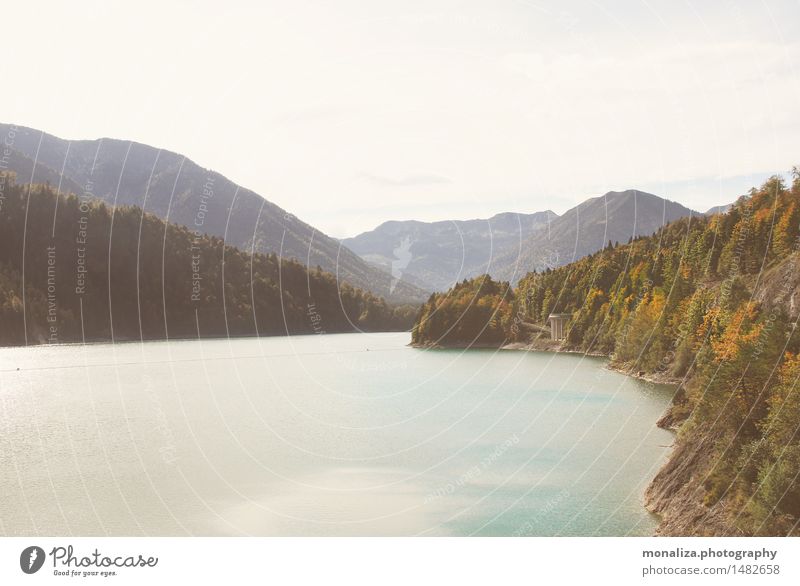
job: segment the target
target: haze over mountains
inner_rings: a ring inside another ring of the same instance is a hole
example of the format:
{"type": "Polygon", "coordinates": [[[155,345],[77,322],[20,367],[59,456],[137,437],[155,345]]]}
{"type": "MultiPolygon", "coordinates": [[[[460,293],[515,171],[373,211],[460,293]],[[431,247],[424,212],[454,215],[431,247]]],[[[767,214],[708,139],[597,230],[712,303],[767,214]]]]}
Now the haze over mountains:
{"type": "Polygon", "coordinates": [[[16,172],[19,183],[49,183],[63,191],[98,198],[112,205],[135,205],[159,217],[188,227],[203,234],[225,238],[226,243],[248,251],[275,253],[284,258],[294,258],[312,268],[318,265],[344,281],[396,302],[415,302],[423,299],[427,293],[404,280],[399,280],[369,264],[338,242],[252,191],[234,183],[219,173],[205,169],[182,155],[135,142],[106,138],[94,140],[65,140],[38,130],[0,123],[0,135],[9,151],[4,158],[5,169],[16,172]]]}
{"type": "Polygon", "coordinates": [[[445,290],[458,281],[486,273],[497,279],[516,282],[528,272],[561,266],[602,249],[609,242],[626,242],[632,237],[650,235],[664,225],[681,217],[701,215],[678,203],[639,190],[626,190],[588,199],[560,216],[551,211],[528,214],[503,213],[488,219],[463,221],[421,222],[416,221],[386,222],[374,230],[342,241],[348,247],[376,266],[413,280],[432,290],[445,290]]]}

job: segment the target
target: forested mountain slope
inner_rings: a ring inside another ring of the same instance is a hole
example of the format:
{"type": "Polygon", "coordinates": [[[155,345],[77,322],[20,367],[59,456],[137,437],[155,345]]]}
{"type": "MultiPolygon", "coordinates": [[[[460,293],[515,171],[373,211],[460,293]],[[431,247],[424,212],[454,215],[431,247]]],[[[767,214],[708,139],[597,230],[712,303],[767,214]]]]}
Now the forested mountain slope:
{"type": "Polygon", "coordinates": [[[390,308],[384,300],[347,284],[337,285],[336,277],[319,269],[310,270],[294,260],[280,260],[275,254],[251,254],[225,244],[221,238],[198,234],[182,226],[166,222],[134,206],[112,208],[95,199],[58,195],[47,186],[16,185],[7,174],[0,177],[0,345],[97,341],[341,332],[358,329],[386,331],[409,328],[415,308],[390,308]]]}

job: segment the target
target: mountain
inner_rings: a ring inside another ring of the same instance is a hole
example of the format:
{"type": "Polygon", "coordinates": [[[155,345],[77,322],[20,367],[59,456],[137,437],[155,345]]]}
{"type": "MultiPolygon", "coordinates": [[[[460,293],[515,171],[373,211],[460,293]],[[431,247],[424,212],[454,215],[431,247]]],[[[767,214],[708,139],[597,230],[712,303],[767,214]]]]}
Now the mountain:
{"type": "Polygon", "coordinates": [[[38,130],[0,123],[0,136],[5,137],[3,169],[16,172],[19,183],[48,183],[62,191],[99,199],[113,206],[137,206],[163,219],[185,226],[198,233],[223,238],[226,243],[247,250],[277,254],[283,258],[293,258],[310,267],[319,266],[354,286],[366,289],[393,301],[418,301],[427,297],[425,292],[403,280],[399,280],[367,263],[341,244],[254,192],[234,183],[219,173],[201,167],[183,155],[135,142],[105,138],[94,140],[65,140],[38,130]]]}
{"type": "Polygon", "coordinates": [[[448,292],[432,295],[419,313],[411,336],[415,346],[502,346],[511,341],[523,347],[608,355],[611,367],[653,381],[676,384],[672,405],[658,424],[677,431],[674,450],[645,493],[645,504],[660,517],[660,535],[800,535],[800,395],[797,388],[800,372],[800,222],[800,171],[795,167],[793,184],[788,188],[778,175],[737,201],[727,213],[677,219],[651,236],[608,247],[560,268],[526,275],[516,287],[484,276],[460,283],[448,292]],[[564,319],[563,340],[552,340],[548,320],[556,312],[564,319]]]}
{"type": "Polygon", "coordinates": [[[341,241],[343,245],[357,253],[365,260],[398,278],[408,279],[430,290],[445,290],[459,280],[492,271],[497,256],[519,248],[520,244],[536,231],[544,228],[558,216],[554,212],[546,211],[531,214],[513,213],[502,213],[486,219],[427,222],[415,221],[387,221],[373,230],[341,241]]]}
{"type": "Polygon", "coordinates": [[[0,346],[74,342],[303,334],[334,332],[404,330],[411,326],[416,306],[391,307],[370,293],[338,282],[334,275],[273,254],[251,253],[225,245],[220,238],[197,234],[182,226],[168,223],[135,207],[112,208],[99,200],[84,201],[75,196],[59,194],[47,186],[18,185],[0,173],[0,346]]]}
{"type": "Polygon", "coordinates": [[[516,282],[528,272],[563,266],[602,249],[610,243],[624,243],[635,237],[651,235],[662,226],[679,218],[701,215],[682,205],[645,192],[633,189],[620,192],[611,191],[602,196],[591,198],[572,208],[550,222],[549,229],[537,231],[524,241],[519,249],[508,250],[498,258],[496,268],[489,272],[494,278],[516,282]]]}
{"type": "Polygon", "coordinates": [[[456,282],[483,274],[515,283],[527,273],[562,266],[602,249],[610,242],[626,242],[633,237],[649,235],[676,218],[701,215],[680,204],[637,190],[626,190],[588,199],[559,216],[550,210],[531,214],[502,213],[485,220],[423,222],[415,221],[389,221],[372,230],[341,242],[375,266],[427,289],[439,291],[446,290],[456,282]]]}
{"type": "Polygon", "coordinates": [[[728,211],[733,207],[734,203],[727,204],[714,206],[707,210],[704,215],[710,216],[711,215],[726,213],[728,211]]]}

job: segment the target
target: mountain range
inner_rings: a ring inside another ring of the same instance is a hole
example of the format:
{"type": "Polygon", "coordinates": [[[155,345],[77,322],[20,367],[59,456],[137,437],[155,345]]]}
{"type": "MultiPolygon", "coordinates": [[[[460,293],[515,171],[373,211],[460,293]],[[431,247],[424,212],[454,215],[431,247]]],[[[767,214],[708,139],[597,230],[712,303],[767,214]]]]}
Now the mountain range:
{"type": "Polygon", "coordinates": [[[677,203],[639,190],[625,190],[591,198],[559,215],[549,210],[530,214],[504,213],[485,219],[434,222],[404,221],[385,222],[373,230],[341,242],[376,267],[391,272],[397,278],[401,276],[431,290],[444,291],[458,281],[486,273],[495,278],[516,282],[529,271],[539,271],[562,266],[602,249],[609,242],[626,242],[631,238],[650,235],[664,225],[681,217],[703,215],[677,203]]]}
{"type": "MultiPolygon", "coordinates": [[[[591,198],[559,215],[549,210],[533,213],[501,213],[485,219],[436,221],[387,221],[373,230],[337,241],[256,193],[176,153],[136,142],[106,138],[91,140],[65,140],[39,130],[0,123],[0,136],[4,137],[3,169],[15,172],[19,183],[48,183],[59,191],[99,200],[113,206],[136,206],[166,221],[185,226],[201,235],[216,236],[241,250],[276,254],[283,258],[294,259],[311,268],[318,266],[345,282],[397,303],[419,303],[432,291],[446,290],[458,281],[484,273],[515,283],[528,272],[560,267],[604,248],[608,242],[625,242],[634,237],[650,235],[665,224],[682,217],[702,215],[684,206],[643,191],[627,190],[591,198]]],[[[706,213],[725,211],[723,205],[706,213]]]]}
{"type": "Polygon", "coordinates": [[[216,171],[203,168],[183,155],[132,141],[104,138],[93,140],[65,140],[39,130],[7,124],[0,124],[0,137],[4,138],[3,170],[16,172],[18,183],[47,183],[61,191],[100,200],[113,206],[137,206],[164,220],[185,226],[200,234],[223,238],[226,243],[246,251],[274,253],[283,258],[295,259],[312,268],[318,266],[353,286],[368,290],[393,302],[417,302],[426,297],[427,292],[403,279],[398,279],[368,263],[337,241],[256,193],[235,183],[216,171]]]}

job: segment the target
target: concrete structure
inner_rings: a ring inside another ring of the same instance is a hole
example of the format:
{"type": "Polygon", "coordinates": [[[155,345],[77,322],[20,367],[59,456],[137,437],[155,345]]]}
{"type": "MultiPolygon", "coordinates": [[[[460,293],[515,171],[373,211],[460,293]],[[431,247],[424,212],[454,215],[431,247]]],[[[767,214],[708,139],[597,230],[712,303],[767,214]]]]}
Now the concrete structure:
{"type": "Polygon", "coordinates": [[[557,341],[565,339],[565,326],[572,314],[560,313],[549,314],[548,320],[551,330],[551,340],[557,341]]]}

